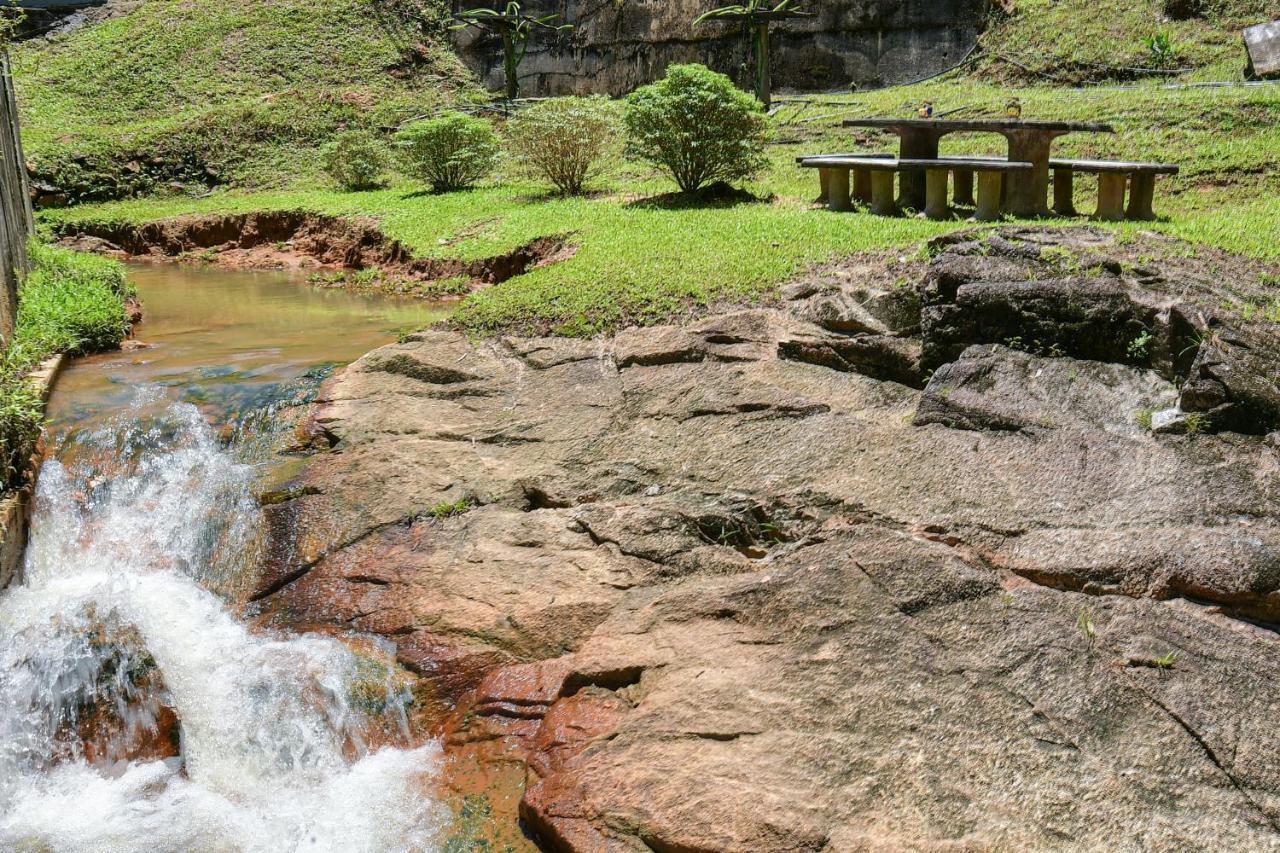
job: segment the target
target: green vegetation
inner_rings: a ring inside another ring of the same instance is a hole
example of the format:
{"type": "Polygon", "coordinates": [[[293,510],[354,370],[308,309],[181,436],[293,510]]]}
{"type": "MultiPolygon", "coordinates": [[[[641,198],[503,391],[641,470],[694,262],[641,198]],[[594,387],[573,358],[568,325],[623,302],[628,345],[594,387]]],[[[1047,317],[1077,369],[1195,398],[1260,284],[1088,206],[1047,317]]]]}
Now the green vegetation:
{"type": "Polygon", "coordinates": [[[1006,0],[995,7],[991,25],[982,37],[978,66],[983,74],[1006,82],[1080,84],[1138,80],[1149,77],[1163,81],[1242,80],[1245,62],[1240,33],[1244,27],[1280,17],[1280,0],[1208,0],[1179,4],[1199,8],[1199,13],[1184,20],[1171,20],[1168,0],[1126,0],[1109,3],[1103,8],[1094,0],[1006,0]]]}
{"type": "Polygon", "coordinates": [[[580,195],[588,178],[595,176],[614,147],[618,129],[617,111],[606,97],[581,98],[567,97],[546,100],[518,113],[508,122],[507,133],[512,151],[529,172],[550,182],[563,194],[580,195]]]}
{"type": "Polygon", "coordinates": [[[476,505],[474,500],[464,497],[452,502],[442,502],[431,509],[430,514],[437,520],[442,520],[457,515],[464,514],[476,505]]]}
{"type": "Polygon", "coordinates": [[[32,369],[57,353],[79,354],[109,349],[118,345],[129,332],[122,301],[130,294],[123,268],[113,261],[32,243],[31,249],[32,269],[20,287],[16,330],[12,344],[0,360],[0,486],[7,490],[19,485],[43,423],[43,406],[40,394],[26,378],[32,369]]]}
{"type": "Polygon", "coordinates": [[[453,17],[462,23],[460,28],[475,26],[495,34],[502,40],[504,59],[505,93],[509,101],[519,97],[519,80],[518,69],[527,51],[529,37],[535,30],[544,29],[555,31],[571,29],[571,24],[556,25],[552,23],[559,15],[532,16],[523,13],[521,3],[516,0],[509,0],[501,10],[484,7],[480,7],[460,12],[453,17]]]}
{"type": "Polygon", "coordinates": [[[380,186],[390,165],[389,155],[381,140],[368,131],[353,130],[342,132],[320,150],[324,171],[343,189],[350,191],[372,189],[380,186]]]}
{"type": "Polygon", "coordinates": [[[662,169],[672,177],[683,192],[691,193],[712,182],[745,180],[761,172],[766,162],[761,152],[770,128],[756,100],[735,88],[730,78],[699,65],[676,65],[668,68],[665,79],[639,89],[628,97],[624,121],[628,136],[628,155],[662,169]]]}
{"type": "Polygon", "coordinates": [[[221,184],[276,186],[286,178],[318,174],[315,148],[343,129],[387,130],[447,103],[469,100],[480,95],[444,42],[447,16],[441,0],[149,0],[127,14],[46,42],[25,43],[14,50],[15,73],[23,111],[26,148],[39,176],[67,190],[72,201],[109,199],[136,194],[185,192],[195,196],[221,184]]]}
{"type": "Polygon", "coordinates": [[[753,34],[752,52],[755,62],[754,78],[755,96],[768,109],[772,104],[770,46],[770,23],[783,16],[803,14],[797,7],[795,0],[780,0],[775,5],[772,0],[748,0],[744,3],[719,7],[703,14],[694,21],[695,27],[709,20],[725,19],[741,20],[753,34]]]}
{"type": "Polygon", "coordinates": [[[458,112],[448,112],[436,118],[411,123],[396,134],[395,141],[407,173],[428,183],[436,193],[470,188],[492,170],[501,151],[497,137],[488,121],[458,112]]]}

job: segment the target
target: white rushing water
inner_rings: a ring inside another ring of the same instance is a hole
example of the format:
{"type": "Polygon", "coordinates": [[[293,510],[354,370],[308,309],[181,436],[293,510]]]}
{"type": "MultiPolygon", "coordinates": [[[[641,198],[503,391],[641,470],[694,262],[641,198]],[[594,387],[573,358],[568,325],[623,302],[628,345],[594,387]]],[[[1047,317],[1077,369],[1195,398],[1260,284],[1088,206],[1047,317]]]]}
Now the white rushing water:
{"type": "Polygon", "coordinates": [[[220,445],[194,406],[175,404],[153,419],[154,400],[143,400],[112,427],[79,439],[65,461],[50,461],[41,476],[23,584],[0,596],[0,849],[89,853],[193,851],[328,851],[384,853],[433,850],[447,814],[426,793],[438,756],[437,747],[365,749],[370,672],[385,680],[386,699],[373,711],[404,709],[390,674],[334,638],[315,635],[270,636],[246,628],[218,593],[253,556],[259,537],[252,466],[238,462],[220,445]],[[129,751],[157,731],[163,707],[180,719],[180,758],[130,760],[129,751]],[[87,748],[81,733],[104,716],[114,721],[103,743],[87,748]]]}

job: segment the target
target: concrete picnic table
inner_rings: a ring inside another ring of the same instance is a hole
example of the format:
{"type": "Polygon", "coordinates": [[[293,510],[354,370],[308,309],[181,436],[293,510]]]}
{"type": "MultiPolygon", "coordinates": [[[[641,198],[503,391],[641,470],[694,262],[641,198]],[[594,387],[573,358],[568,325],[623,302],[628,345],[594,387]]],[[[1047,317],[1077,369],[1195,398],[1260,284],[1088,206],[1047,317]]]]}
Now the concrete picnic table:
{"type": "MultiPolygon", "coordinates": [[[[1021,216],[1041,216],[1049,213],[1047,204],[1050,150],[1054,138],[1076,132],[1113,133],[1111,125],[1099,123],[1046,121],[1014,119],[945,120],[933,119],[872,118],[846,120],[843,126],[884,129],[895,132],[900,138],[900,159],[936,159],[939,155],[939,141],[942,136],[956,132],[990,132],[1003,134],[1009,143],[1008,160],[1033,163],[1030,173],[1011,175],[1007,198],[1008,212],[1021,216]]],[[[921,209],[925,201],[925,182],[923,173],[907,171],[901,176],[901,197],[905,206],[921,209]]]]}

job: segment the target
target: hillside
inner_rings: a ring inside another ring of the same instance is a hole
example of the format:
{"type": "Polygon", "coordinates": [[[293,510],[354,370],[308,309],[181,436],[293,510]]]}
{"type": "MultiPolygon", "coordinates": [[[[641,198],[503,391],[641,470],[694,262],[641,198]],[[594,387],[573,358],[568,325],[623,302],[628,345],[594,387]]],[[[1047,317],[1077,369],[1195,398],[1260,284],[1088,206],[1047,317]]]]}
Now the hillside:
{"type": "Polygon", "coordinates": [[[979,69],[983,75],[1010,82],[1082,85],[1153,78],[1181,81],[1230,81],[1242,79],[1246,58],[1241,36],[1242,28],[1280,17],[1280,0],[1124,0],[1102,4],[1092,0],[1001,0],[993,4],[992,23],[980,41],[979,69]],[[1167,50],[1161,47],[1161,35],[1167,39],[1167,50]]]}
{"type": "Polygon", "coordinates": [[[442,5],[433,1],[390,3],[373,0],[147,0],[125,14],[62,36],[20,45],[15,52],[15,71],[22,102],[28,158],[36,165],[37,177],[70,191],[72,202],[157,189],[175,180],[191,190],[224,183],[274,185],[305,167],[296,154],[347,125],[387,126],[471,92],[469,78],[448,49],[443,47],[442,5]]]}

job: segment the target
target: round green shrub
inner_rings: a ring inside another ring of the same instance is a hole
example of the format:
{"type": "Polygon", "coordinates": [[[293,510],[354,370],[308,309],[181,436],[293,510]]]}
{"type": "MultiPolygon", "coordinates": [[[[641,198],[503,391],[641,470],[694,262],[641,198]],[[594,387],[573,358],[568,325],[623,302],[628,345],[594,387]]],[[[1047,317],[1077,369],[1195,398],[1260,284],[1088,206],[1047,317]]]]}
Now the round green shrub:
{"type": "Polygon", "coordinates": [[[615,150],[618,127],[617,112],[608,98],[596,97],[562,97],[541,101],[517,114],[508,123],[507,129],[511,151],[526,170],[547,180],[565,194],[580,194],[587,180],[595,174],[605,157],[615,150]]]}
{"type": "Polygon", "coordinates": [[[482,119],[457,112],[447,112],[435,118],[411,123],[395,134],[395,142],[403,161],[403,168],[408,174],[427,182],[438,192],[462,189],[472,186],[492,170],[500,151],[498,139],[489,123],[482,119]]]}
{"type": "Polygon", "coordinates": [[[731,182],[752,177],[766,165],[762,147],[768,138],[768,123],[758,100],[734,87],[730,78],[697,64],[669,66],[665,79],[639,89],[628,97],[624,119],[628,139],[627,150],[630,157],[648,162],[667,172],[684,192],[691,193],[708,184],[719,181],[731,182]]]}
{"type": "Polygon", "coordinates": [[[342,188],[349,191],[365,190],[380,186],[390,163],[388,152],[380,140],[370,132],[362,130],[349,130],[338,135],[320,150],[323,170],[342,188]]]}

